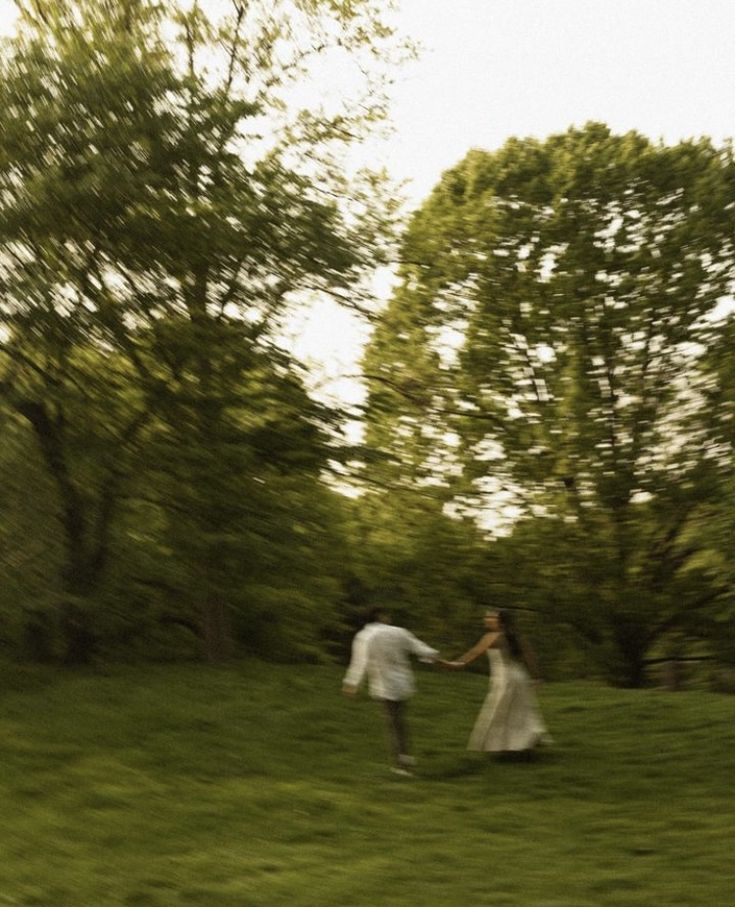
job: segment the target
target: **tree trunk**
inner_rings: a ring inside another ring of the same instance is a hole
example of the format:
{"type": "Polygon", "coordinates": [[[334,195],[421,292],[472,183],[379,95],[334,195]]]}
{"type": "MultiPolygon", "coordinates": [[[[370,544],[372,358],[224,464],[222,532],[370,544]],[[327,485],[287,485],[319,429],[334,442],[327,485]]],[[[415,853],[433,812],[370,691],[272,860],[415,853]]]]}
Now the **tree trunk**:
{"type": "Polygon", "coordinates": [[[97,640],[92,628],[88,609],[68,601],[62,606],[61,619],[61,629],[63,644],[62,660],[65,665],[72,666],[88,665],[92,662],[96,649],[97,640]]]}
{"type": "Polygon", "coordinates": [[[53,639],[55,635],[52,618],[46,611],[34,610],[29,613],[23,629],[23,653],[34,662],[45,664],[53,662],[55,658],[53,639]]]}
{"type": "Polygon", "coordinates": [[[59,618],[59,622],[62,644],[62,662],[68,666],[86,665],[92,662],[97,642],[92,625],[90,602],[99,585],[100,570],[96,568],[96,564],[87,557],[85,551],[70,547],[68,563],[62,575],[63,595],[59,618]]]}
{"type": "Polygon", "coordinates": [[[639,688],[645,686],[647,680],[645,655],[647,651],[647,641],[641,628],[634,622],[619,617],[614,625],[613,632],[616,651],[617,663],[614,668],[613,682],[624,687],[639,688]]]}
{"type": "Polygon", "coordinates": [[[231,636],[226,608],[220,599],[207,597],[202,608],[202,635],[203,651],[205,659],[210,662],[219,662],[225,660],[231,653],[231,636]]]}
{"type": "Polygon", "coordinates": [[[91,627],[90,608],[79,605],[80,601],[88,600],[96,589],[104,564],[106,553],[106,539],[114,496],[114,486],[110,490],[110,502],[100,501],[100,515],[93,551],[90,544],[89,508],[72,477],[64,436],[64,420],[59,415],[52,417],[42,401],[21,400],[14,407],[31,423],[44,460],[57,487],[61,506],[61,522],[64,532],[65,556],[66,562],[62,572],[62,602],[59,615],[59,626],[63,647],[62,662],[69,665],[89,664],[92,659],[96,641],[91,627]]]}
{"type": "Polygon", "coordinates": [[[647,681],[646,668],[645,662],[643,658],[643,652],[625,652],[625,672],[623,680],[623,686],[636,689],[644,687],[647,681]]]}
{"type": "MultiPolygon", "coordinates": [[[[196,480],[210,486],[210,498],[201,515],[199,530],[204,532],[203,586],[201,592],[201,620],[203,651],[205,659],[210,662],[223,662],[231,653],[231,635],[227,611],[217,579],[221,566],[220,553],[207,538],[221,534],[227,525],[227,519],[218,506],[221,492],[206,462],[196,480]]],[[[198,414],[198,448],[209,452],[221,436],[224,410],[212,357],[216,355],[219,327],[210,317],[207,310],[208,283],[207,268],[203,266],[195,272],[189,307],[192,323],[198,331],[200,346],[195,360],[201,396],[200,408],[198,414]]]]}

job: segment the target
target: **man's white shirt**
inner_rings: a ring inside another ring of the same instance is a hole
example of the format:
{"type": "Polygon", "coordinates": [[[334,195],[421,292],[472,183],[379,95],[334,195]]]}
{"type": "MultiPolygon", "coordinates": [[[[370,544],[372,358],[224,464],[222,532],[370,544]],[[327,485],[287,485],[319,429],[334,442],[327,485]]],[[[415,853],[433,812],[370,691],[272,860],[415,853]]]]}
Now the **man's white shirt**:
{"type": "Polygon", "coordinates": [[[415,684],[409,656],[416,655],[421,661],[432,662],[438,655],[438,651],[425,644],[404,628],[397,627],[379,622],[368,624],[354,636],[351,661],[343,682],[345,686],[358,687],[367,672],[370,695],[375,698],[397,701],[409,698],[415,691],[415,684]]]}

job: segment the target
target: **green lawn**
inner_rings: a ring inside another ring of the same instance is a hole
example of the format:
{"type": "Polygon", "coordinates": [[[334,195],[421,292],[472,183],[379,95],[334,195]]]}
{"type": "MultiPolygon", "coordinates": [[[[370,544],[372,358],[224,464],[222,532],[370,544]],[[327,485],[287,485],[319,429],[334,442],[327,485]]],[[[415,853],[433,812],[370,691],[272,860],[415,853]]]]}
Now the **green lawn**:
{"type": "Polygon", "coordinates": [[[542,707],[557,744],[535,764],[500,764],[463,750],[487,682],[481,676],[420,672],[420,690],[410,712],[419,768],[415,779],[396,778],[387,771],[381,712],[366,698],[350,702],[339,695],[339,669],[248,664],[220,669],[199,666],[115,668],[109,672],[7,682],[0,698],[0,907],[7,904],[83,907],[111,905],[288,905],[292,907],[490,904],[526,907],[575,907],[579,905],[702,905],[724,907],[735,904],[735,698],[712,694],[620,691],[582,684],[553,684],[541,690],[542,707]]]}

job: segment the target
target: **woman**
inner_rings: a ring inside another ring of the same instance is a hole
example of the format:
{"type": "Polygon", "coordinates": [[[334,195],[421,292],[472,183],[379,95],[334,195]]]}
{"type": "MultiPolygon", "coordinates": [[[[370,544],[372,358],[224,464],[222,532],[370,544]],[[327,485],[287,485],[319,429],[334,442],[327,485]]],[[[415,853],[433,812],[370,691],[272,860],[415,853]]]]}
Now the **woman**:
{"type": "Polygon", "coordinates": [[[483,620],[487,633],[456,662],[444,662],[444,667],[460,670],[486,652],[490,663],[490,689],[482,706],[468,743],[468,749],[493,753],[518,753],[529,752],[540,742],[549,740],[537,703],[529,670],[537,674],[535,662],[531,652],[524,647],[515,629],[511,613],[505,610],[487,611],[483,620]]]}

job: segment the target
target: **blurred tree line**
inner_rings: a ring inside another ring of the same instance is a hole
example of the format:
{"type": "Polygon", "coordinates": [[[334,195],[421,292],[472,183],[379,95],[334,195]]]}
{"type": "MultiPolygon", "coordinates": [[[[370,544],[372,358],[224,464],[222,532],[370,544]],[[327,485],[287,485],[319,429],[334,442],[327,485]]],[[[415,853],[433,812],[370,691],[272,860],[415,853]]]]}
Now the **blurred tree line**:
{"type": "Polygon", "coordinates": [[[392,31],[377,0],[306,0],[234,3],[216,20],[198,5],[142,0],[27,0],[0,62],[0,500],[0,643],[8,654],[70,664],[106,657],[221,659],[240,651],[287,659],[342,657],[365,609],[379,603],[448,652],[468,645],[483,607],[514,607],[552,677],[591,674],[639,686],[652,659],[698,654],[735,664],[733,621],[733,322],[727,301],[733,285],[735,184],[732,151],[704,140],[666,147],[595,124],[543,141],[513,140],[495,154],[474,151],[442,179],[400,238],[399,289],[376,316],[366,283],[373,268],[390,259],[397,202],[379,173],[350,174],[346,153],[385,117],[385,80],[407,49],[392,31]],[[303,367],[283,348],[284,325],[320,293],[376,322],[365,360],[364,443],[347,444],[344,414],[313,399],[303,367]],[[333,70],[354,92],[299,92],[333,70]]]}
{"type": "Polygon", "coordinates": [[[371,386],[370,443],[391,457],[393,481],[407,484],[440,483],[449,513],[479,515],[499,501],[512,510],[511,534],[495,543],[495,553],[504,552],[497,590],[502,602],[532,608],[539,634],[582,654],[613,681],[641,685],[651,658],[688,657],[704,642],[709,655],[732,658],[733,588],[728,538],[732,519],[734,390],[732,380],[735,175],[732,147],[716,148],[707,139],[668,147],[632,133],[616,137],[605,125],[593,124],[544,140],[512,140],[496,153],[473,151],[444,177],[409,225],[404,238],[400,285],[377,329],[365,365],[371,386]]]}
{"type": "Polygon", "coordinates": [[[6,533],[11,550],[36,550],[43,522],[46,552],[37,580],[10,556],[5,611],[38,656],[86,663],[103,644],[190,633],[210,660],[225,657],[237,637],[276,653],[310,648],[332,616],[335,578],[320,563],[335,531],[331,495],[321,478],[339,455],[339,422],[306,394],[303,372],[278,343],[290,313],[319,291],[360,309],[360,279],[384,254],[384,234],[394,204],[382,198],[380,174],[342,175],[344,153],[382,114],[381,82],[393,57],[402,53],[372,0],[234,3],[214,20],[196,3],[155,3],[150,0],[30,0],[22,5],[17,35],[3,46],[0,94],[0,185],[2,417],[11,446],[4,467],[10,475],[21,465],[30,479],[8,488],[6,533]],[[310,108],[297,94],[323,64],[353,78],[358,97],[313,98],[310,108]]]}

